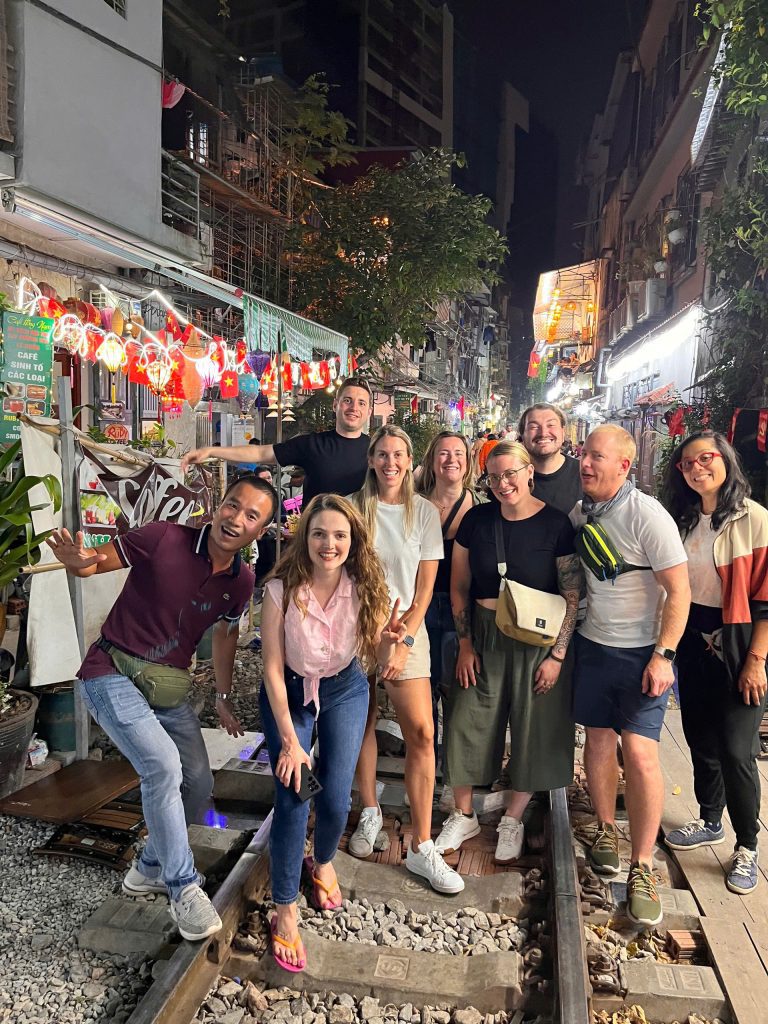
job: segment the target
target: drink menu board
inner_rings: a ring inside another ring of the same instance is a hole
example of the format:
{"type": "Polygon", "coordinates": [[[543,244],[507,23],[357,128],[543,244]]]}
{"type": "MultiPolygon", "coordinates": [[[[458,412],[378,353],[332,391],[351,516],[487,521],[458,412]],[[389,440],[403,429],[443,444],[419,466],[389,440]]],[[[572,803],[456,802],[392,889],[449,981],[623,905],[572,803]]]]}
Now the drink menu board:
{"type": "Polygon", "coordinates": [[[18,313],[6,312],[3,316],[3,336],[0,345],[0,388],[3,393],[0,417],[0,444],[17,440],[20,435],[20,426],[16,414],[25,413],[30,416],[49,416],[51,407],[53,352],[52,332],[55,322],[49,318],[18,313]]]}

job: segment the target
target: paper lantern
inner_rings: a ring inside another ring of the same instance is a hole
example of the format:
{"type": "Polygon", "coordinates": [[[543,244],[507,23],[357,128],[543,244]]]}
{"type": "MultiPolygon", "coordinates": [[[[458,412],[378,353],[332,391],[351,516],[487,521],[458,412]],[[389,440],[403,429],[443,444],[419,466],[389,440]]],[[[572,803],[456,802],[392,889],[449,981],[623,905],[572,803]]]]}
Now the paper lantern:
{"type": "Polygon", "coordinates": [[[193,329],[183,350],[183,364],[181,370],[181,376],[184,394],[187,402],[194,409],[201,400],[203,392],[203,384],[196,368],[196,360],[203,357],[205,353],[199,333],[193,329]]]}
{"type": "Polygon", "coordinates": [[[148,362],[145,367],[145,371],[150,389],[157,394],[161,395],[170,381],[172,373],[172,365],[170,360],[164,357],[160,356],[148,362]]]}
{"type": "Polygon", "coordinates": [[[87,351],[87,341],[85,327],[76,315],[72,313],[64,313],[56,322],[52,336],[54,345],[64,346],[71,354],[84,357],[87,351]]]}
{"type": "Polygon", "coordinates": [[[103,363],[109,372],[113,374],[122,368],[127,362],[127,356],[122,339],[115,333],[110,331],[105,336],[98,349],[95,354],[97,360],[103,363]]]}
{"type": "Polygon", "coordinates": [[[113,332],[108,332],[105,336],[95,354],[97,360],[103,363],[110,374],[111,398],[112,403],[116,403],[116,384],[114,375],[127,363],[128,359],[122,339],[113,332]]]}

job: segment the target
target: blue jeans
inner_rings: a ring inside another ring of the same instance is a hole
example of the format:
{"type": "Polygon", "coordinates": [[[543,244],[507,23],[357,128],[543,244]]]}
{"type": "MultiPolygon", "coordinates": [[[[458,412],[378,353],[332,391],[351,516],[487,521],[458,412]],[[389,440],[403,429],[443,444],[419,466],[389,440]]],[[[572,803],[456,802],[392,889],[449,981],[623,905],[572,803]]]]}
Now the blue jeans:
{"type": "Polygon", "coordinates": [[[149,835],[137,867],[148,878],[162,878],[174,900],[184,887],[199,880],[187,836],[187,824],[200,821],[210,805],[213,780],[198,717],[188,703],[174,709],[152,709],[131,680],[119,674],[111,674],[80,682],[83,699],[92,716],[133,766],[141,780],[142,805],[149,835]]]}
{"type": "MultiPolygon", "coordinates": [[[[356,658],[340,673],[320,680],[320,711],[317,720],[319,755],[314,772],[323,789],[315,798],[314,854],[317,863],[325,864],[333,859],[348,818],[352,785],[368,712],[369,684],[360,662],[356,658]]],[[[270,838],[270,852],[273,902],[285,905],[296,901],[299,891],[309,812],[309,801],[300,802],[292,784],[287,787],[275,779],[274,815],[270,838]]],[[[285,679],[289,709],[296,734],[303,749],[310,752],[316,710],[314,702],[304,707],[303,679],[286,666],[285,679]]],[[[262,723],[273,773],[282,748],[282,741],[269,701],[266,686],[262,685],[259,698],[262,723]]]]}
{"type": "Polygon", "coordinates": [[[425,624],[429,638],[431,666],[430,670],[434,731],[435,758],[438,763],[438,710],[440,701],[443,701],[443,735],[445,735],[449,702],[446,698],[456,684],[455,668],[458,649],[457,636],[450,601],[450,595],[442,592],[434,592],[425,617],[425,624]]]}

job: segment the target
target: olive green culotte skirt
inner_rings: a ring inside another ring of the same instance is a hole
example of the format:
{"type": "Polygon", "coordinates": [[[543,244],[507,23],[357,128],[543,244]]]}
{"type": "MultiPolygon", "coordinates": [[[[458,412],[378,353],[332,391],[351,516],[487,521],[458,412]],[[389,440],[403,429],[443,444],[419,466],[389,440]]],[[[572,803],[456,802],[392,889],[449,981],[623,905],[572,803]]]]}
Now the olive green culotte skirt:
{"type": "Polygon", "coordinates": [[[554,688],[545,694],[534,694],[534,675],[539,665],[547,656],[549,649],[525,644],[504,635],[495,626],[495,612],[476,604],[473,609],[473,645],[481,660],[476,686],[463,689],[456,681],[449,696],[450,711],[444,743],[447,780],[452,786],[489,786],[498,777],[502,762],[507,724],[510,730],[511,749],[507,770],[512,790],[530,792],[567,786],[572,782],[574,767],[574,725],[571,715],[572,654],[570,650],[554,688]]]}

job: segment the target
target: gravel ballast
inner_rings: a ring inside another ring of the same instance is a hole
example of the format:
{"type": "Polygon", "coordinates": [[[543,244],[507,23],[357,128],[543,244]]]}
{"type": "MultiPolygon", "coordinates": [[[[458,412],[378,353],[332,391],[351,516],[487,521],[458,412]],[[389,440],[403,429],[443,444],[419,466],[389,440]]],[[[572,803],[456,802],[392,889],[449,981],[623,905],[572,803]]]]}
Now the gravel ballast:
{"type": "Polygon", "coordinates": [[[0,1022],[18,1024],[77,1024],[100,1021],[123,1024],[151,982],[151,965],[141,956],[109,956],[77,948],[76,931],[106,898],[120,896],[121,873],[74,859],[32,855],[32,849],[47,841],[55,826],[0,815],[0,1022]]]}
{"type": "Polygon", "coordinates": [[[488,913],[469,907],[444,915],[438,912],[426,914],[418,913],[396,900],[385,903],[372,903],[364,899],[360,901],[344,900],[341,911],[319,911],[308,907],[301,910],[301,922],[303,927],[325,938],[348,942],[462,956],[470,956],[499,951],[521,950],[527,940],[526,921],[522,922],[494,913],[488,913]]]}

